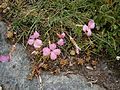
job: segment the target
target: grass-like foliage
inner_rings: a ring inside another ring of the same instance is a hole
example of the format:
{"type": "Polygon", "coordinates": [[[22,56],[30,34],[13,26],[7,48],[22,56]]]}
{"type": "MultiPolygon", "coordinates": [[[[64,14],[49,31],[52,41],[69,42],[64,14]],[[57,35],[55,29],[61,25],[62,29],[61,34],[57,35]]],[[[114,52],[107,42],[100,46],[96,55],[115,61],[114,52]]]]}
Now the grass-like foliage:
{"type": "MultiPolygon", "coordinates": [[[[17,33],[17,38],[25,44],[26,44],[26,41],[29,37],[34,31],[38,31],[39,32],[44,43],[47,45],[49,40],[53,42],[55,42],[57,38],[56,37],[56,33],[66,32],[74,38],[79,47],[81,47],[82,51],[84,52],[88,51],[94,54],[101,56],[103,55],[108,58],[111,59],[115,58],[115,57],[120,55],[120,1],[118,0],[5,0],[4,2],[8,4],[6,5],[10,8],[3,16],[4,20],[8,21],[12,23],[11,26],[10,31],[13,31],[17,33]],[[92,31],[92,36],[88,37],[86,36],[82,30],[82,25],[87,24],[89,20],[89,19],[93,19],[95,22],[96,26],[92,31]]],[[[66,43],[64,47],[62,49],[64,54],[65,52],[68,56],[68,53],[69,49],[73,48],[72,44],[68,38],[66,38],[66,43]]]]}

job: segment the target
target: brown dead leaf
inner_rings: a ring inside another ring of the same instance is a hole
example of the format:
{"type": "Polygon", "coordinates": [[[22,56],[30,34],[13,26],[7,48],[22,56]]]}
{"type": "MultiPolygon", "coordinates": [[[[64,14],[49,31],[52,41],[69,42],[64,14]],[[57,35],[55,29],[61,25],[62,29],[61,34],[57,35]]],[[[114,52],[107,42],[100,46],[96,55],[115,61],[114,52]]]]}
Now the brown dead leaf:
{"type": "Polygon", "coordinates": [[[39,53],[40,52],[35,50],[30,53],[33,55],[38,55],[39,53]]]}
{"type": "Polygon", "coordinates": [[[28,81],[29,80],[32,80],[34,75],[30,74],[27,76],[28,81]]]}
{"type": "Polygon", "coordinates": [[[40,66],[46,70],[48,69],[49,65],[47,64],[42,64],[44,65],[40,66]]]}
{"type": "Polygon", "coordinates": [[[92,60],[91,64],[95,66],[96,66],[98,62],[96,60],[92,60]]]}
{"type": "Polygon", "coordinates": [[[14,46],[13,44],[10,50],[10,53],[8,54],[12,55],[13,52],[16,51],[16,43],[14,46]]]}
{"type": "MultiPolygon", "coordinates": [[[[2,21],[3,18],[3,15],[0,13],[0,21],[2,21]]],[[[0,11],[1,12],[1,11],[0,11]]]]}
{"type": "Polygon", "coordinates": [[[65,59],[62,59],[61,58],[60,63],[62,66],[63,67],[68,64],[68,60],[67,59],[63,60],[65,59]]]}
{"type": "Polygon", "coordinates": [[[41,70],[38,65],[36,65],[32,67],[32,73],[31,71],[32,76],[34,76],[38,77],[38,76],[41,72],[41,70]]]}
{"type": "Polygon", "coordinates": [[[3,8],[4,9],[8,6],[7,3],[2,3],[0,6],[0,8],[3,8]]]}
{"type": "Polygon", "coordinates": [[[114,0],[106,0],[107,3],[111,5],[112,5],[112,4],[114,0]]]}
{"type": "Polygon", "coordinates": [[[70,61],[69,64],[70,67],[74,66],[75,64],[76,66],[76,61],[70,61]]]}
{"type": "Polygon", "coordinates": [[[4,9],[3,12],[4,13],[5,13],[10,10],[10,7],[8,7],[4,9]]]}
{"type": "Polygon", "coordinates": [[[91,55],[91,52],[88,50],[87,49],[86,55],[89,56],[91,55]]]}
{"type": "Polygon", "coordinates": [[[83,65],[85,62],[85,60],[81,59],[79,59],[77,63],[79,65],[83,65]]]}
{"type": "Polygon", "coordinates": [[[56,75],[60,74],[60,68],[58,68],[54,70],[50,73],[56,75]]]}
{"type": "Polygon", "coordinates": [[[6,34],[6,38],[10,39],[13,38],[13,34],[15,34],[11,31],[7,31],[6,34]]]}
{"type": "Polygon", "coordinates": [[[85,61],[86,60],[88,63],[90,61],[91,57],[90,56],[86,57],[85,61]]]}

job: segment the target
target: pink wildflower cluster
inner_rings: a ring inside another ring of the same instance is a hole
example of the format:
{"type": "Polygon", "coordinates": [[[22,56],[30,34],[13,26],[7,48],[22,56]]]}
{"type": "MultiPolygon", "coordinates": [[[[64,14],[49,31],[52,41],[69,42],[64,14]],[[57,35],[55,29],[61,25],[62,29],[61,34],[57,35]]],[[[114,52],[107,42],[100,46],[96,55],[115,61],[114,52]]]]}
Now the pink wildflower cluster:
{"type": "Polygon", "coordinates": [[[60,38],[57,43],[57,44],[61,46],[64,45],[65,42],[64,41],[65,33],[61,33],[63,34],[58,34],[56,35],[60,38]]]}
{"type": "MultiPolygon", "coordinates": [[[[43,55],[44,56],[51,56],[49,57],[53,60],[57,59],[57,56],[60,55],[61,51],[61,50],[57,48],[57,45],[62,46],[63,46],[65,42],[64,41],[65,33],[61,33],[63,34],[57,34],[57,35],[59,38],[58,42],[56,43],[49,44],[49,47],[45,47],[42,49],[43,55]]],[[[39,34],[36,30],[34,33],[34,34],[29,37],[28,42],[29,45],[33,45],[35,49],[36,48],[40,48],[43,44],[42,45],[42,40],[38,39],[40,35],[39,34]]]]}
{"type": "Polygon", "coordinates": [[[34,33],[34,34],[29,37],[28,42],[29,45],[33,45],[35,49],[36,48],[40,48],[42,45],[42,40],[38,39],[40,35],[39,34],[36,30],[34,33]]]}
{"type": "Polygon", "coordinates": [[[50,43],[49,47],[44,47],[43,50],[43,56],[49,56],[50,54],[50,58],[53,60],[57,59],[57,56],[60,55],[61,51],[62,50],[58,49],[55,43],[51,44],[50,43]]]}
{"type": "Polygon", "coordinates": [[[84,24],[86,25],[83,25],[83,30],[87,36],[91,36],[92,32],[91,29],[94,29],[95,25],[95,24],[94,20],[90,19],[92,20],[89,20],[88,25],[84,24]]]}
{"type": "Polygon", "coordinates": [[[0,55],[0,62],[6,62],[10,61],[10,55],[9,54],[7,55],[0,55]]]}
{"type": "Polygon", "coordinates": [[[63,46],[65,42],[64,41],[65,33],[61,33],[63,34],[58,34],[56,35],[60,38],[56,44],[54,43],[50,44],[49,47],[44,47],[43,50],[43,56],[51,56],[49,57],[53,60],[57,59],[57,56],[60,55],[61,51],[61,50],[57,48],[57,45],[62,46],[63,46]]]}

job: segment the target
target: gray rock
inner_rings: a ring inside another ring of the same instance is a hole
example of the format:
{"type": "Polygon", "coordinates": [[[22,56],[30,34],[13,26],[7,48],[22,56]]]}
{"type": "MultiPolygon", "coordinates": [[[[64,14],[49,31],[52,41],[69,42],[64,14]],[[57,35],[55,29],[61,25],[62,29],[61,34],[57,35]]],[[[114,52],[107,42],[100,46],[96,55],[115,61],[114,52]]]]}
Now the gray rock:
{"type": "MultiPolygon", "coordinates": [[[[24,48],[20,45],[19,44],[16,46],[16,50],[12,55],[12,60],[10,62],[0,63],[0,86],[2,86],[4,90],[105,90],[105,89],[100,87],[97,85],[95,85],[92,87],[89,86],[85,78],[81,76],[77,75],[70,75],[70,78],[67,77],[62,74],[58,76],[49,75],[48,73],[44,73],[41,75],[42,79],[42,84],[40,84],[39,79],[33,79],[32,81],[28,80],[27,81],[27,76],[30,72],[30,63],[28,57],[27,59],[27,54],[25,52],[24,48]]],[[[5,41],[4,33],[6,32],[6,28],[4,23],[2,22],[0,22],[0,54],[8,53],[11,46],[5,41]]]]}
{"type": "Polygon", "coordinates": [[[63,72],[61,75],[57,76],[52,76],[48,74],[44,74],[44,76],[41,76],[43,80],[43,90],[105,90],[105,89],[100,87],[97,85],[93,85],[93,87],[90,87],[90,85],[83,76],[71,74],[71,75],[68,76],[70,77],[64,76],[63,72]]]}
{"type": "MultiPolygon", "coordinates": [[[[38,80],[36,79],[35,81],[35,79],[32,81],[27,80],[27,76],[30,72],[29,67],[30,69],[30,66],[29,59],[28,59],[24,49],[21,45],[18,44],[16,47],[16,51],[12,54],[12,58],[10,62],[0,63],[0,85],[2,85],[5,90],[38,90],[39,88],[38,80]]],[[[0,54],[5,54],[9,53],[9,48],[10,50],[11,45],[8,44],[5,40],[5,33],[7,29],[6,28],[4,23],[2,22],[0,22],[0,54]]]]}

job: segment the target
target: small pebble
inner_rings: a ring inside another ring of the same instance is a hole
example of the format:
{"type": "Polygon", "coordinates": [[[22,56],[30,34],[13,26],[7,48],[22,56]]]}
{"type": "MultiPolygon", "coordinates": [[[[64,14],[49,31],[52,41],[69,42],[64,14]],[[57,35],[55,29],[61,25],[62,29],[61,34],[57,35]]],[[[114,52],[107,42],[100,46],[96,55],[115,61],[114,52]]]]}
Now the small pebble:
{"type": "Polygon", "coordinates": [[[90,66],[86,66],[86,68],[90,70],[95,70],[90,66]]]}
{"type": "Polygon", "coordinates": [[[0,85],[0,90],[2,90],[2,87],[0,85]]]}
{"type": "Polygon", "coordinates": [[[120,56],[117,56],[116,59],[119,60],[120,60],[120,56]]]}

